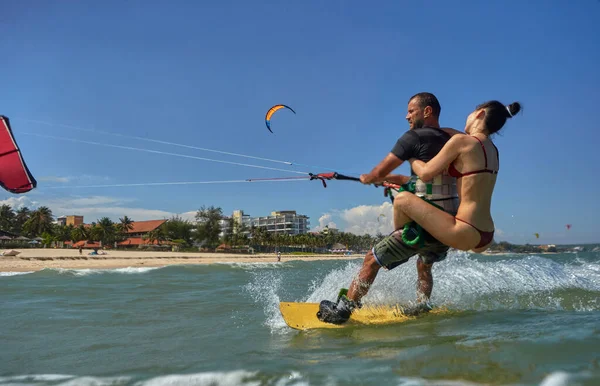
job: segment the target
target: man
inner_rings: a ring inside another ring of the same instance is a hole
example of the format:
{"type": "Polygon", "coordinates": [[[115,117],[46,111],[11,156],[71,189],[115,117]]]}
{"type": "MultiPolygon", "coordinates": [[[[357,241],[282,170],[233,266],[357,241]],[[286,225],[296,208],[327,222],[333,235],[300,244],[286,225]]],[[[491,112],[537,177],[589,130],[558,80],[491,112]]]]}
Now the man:
{"type": "MultiPolygon", "coordinates": [[[[410,309],[405,309],[405,313],[416,314],[430,310],[428,303],[433,287],[433,279],[431,271],[433,263],[445,259],[449,247],[443,244],[424,231],[421,237],[425,240],[423,244],[411,246],[402,241],[402,229],[397,229],[374,246],[366,255],[361,269],[358,275],[352,282],[346,295],[340,296],[337,303],[326,300],[321,302],[318,316],[321,321],[339,324],[344,323],[355,308],[360,306],[360,301],[367,293],[381,267],[390,270],[408,261],[412,256],[419,254],[417,261],[418,280],[417,289],[417,306],[410,309]]],[[[410,181],[412,177],[389,174],[409,158],[414,158],[427,162],[433,158],[456,131],[452,129],[440,129],[439,120],[441,108],[437,99],[433,94],[424,92],[411,97],[408,104],[408,112],[406,118],[411,128],[397,142],[391,151],[370,173],[361,175],[361,182],[365,184],[377,184],[385,181],[401,185],[410,181]]],[[[454,214],[458,208],[458,200],[456,192],[456,179],[444,174],[433,178],[433,192],[431,200],[448,212],[454,214]]],[[[410,231],[416,232],[415,228],[410,231]]]]}

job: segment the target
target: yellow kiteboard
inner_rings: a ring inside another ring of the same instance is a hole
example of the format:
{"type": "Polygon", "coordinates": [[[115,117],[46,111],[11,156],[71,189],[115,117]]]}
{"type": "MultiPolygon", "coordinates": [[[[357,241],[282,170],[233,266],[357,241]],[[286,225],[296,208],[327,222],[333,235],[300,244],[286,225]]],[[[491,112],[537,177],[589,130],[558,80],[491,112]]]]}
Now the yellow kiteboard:
{"type": "MultiPolygon", "coordinates": [[[[316,317],[319,310],[319,303],[287,302],[280,302],[280,310],[284,320],[289,327],[299,330],[303,330],[323,328],[342,328],[349,325],[377,325],[399,323],[416,319],[416,316],[408,316],[403,314],[401,306],[397,305],[393,306],[364,306],[353,311],[349,320],[345,323],[340,325],[322,322],[316,317]]],[[[429,313],[439,313],[443,311],[435,308],[429,313]]]]}

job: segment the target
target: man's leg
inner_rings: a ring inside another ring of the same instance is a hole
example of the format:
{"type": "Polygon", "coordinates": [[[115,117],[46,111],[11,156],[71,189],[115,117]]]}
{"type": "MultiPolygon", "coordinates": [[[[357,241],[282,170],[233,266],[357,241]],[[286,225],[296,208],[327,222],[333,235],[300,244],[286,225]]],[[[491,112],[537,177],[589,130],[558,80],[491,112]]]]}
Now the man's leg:
{"type": "Polygon", "coordinates": [[[419,257],[417,260],[417,271],[418,275],[417,288],[417,305],[404,308],[404,313],[408,315],[417,315],[428,312],[433,308],[429,303],[433,287],[433,282],[432,267],[434,263],[445,260],[449,247],[442,244],[430,235],[425,233],[426,246],[419,253],[419,257]]]}
{"type": "Polygon", "coordinates": [[[341,324],[347,321],[355,308],[360,306],[359,302],[368,292],[371,285],[374,281],[380,268],[383,267],[390,270],[406,262],[419,251],[416,247],[404,244],[402,240],[402,230],[394,232],[384,238],[374,246],[372,250],[367,253],[358,276],[354,278],[346,295],[339,298],[339,302],[334,302],[327,300],[321,301],[317,315],[319,320],[330,323],[341,324]]]}
{"type": "Polygon", "coordinates": [[[422,258],[420,255],[417,261],[417,272],[418,276],[417,289],[417,302],[420,303],[429,301],[433,287],[433,278],[431,270],[433,263],[429,264],[424,263],[422,258]]]}
{"type": "Polygon", "coordinates": [[[381,266],[374,257],[372,249],[365,256],[360,272],[359,270],[358,276],[354,278],[349,288],[347,295],[347,298],[357,303],[368,293],[370,287],[374,281],[381,266]]]}

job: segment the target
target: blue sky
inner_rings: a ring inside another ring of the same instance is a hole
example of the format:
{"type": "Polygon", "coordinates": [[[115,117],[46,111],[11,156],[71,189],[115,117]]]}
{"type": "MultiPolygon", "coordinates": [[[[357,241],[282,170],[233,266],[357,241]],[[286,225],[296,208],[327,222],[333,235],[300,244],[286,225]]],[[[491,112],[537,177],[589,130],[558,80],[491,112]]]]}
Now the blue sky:
{"type": "MultiPolygon", "coordinates": [[[[381,190],[351,182],[331,181],[325,189],[316,181],[62,189],[50,187],[131,183],[230,180],[292,176],[299,174],[52,139],[28,134],[32,133],[315,173],[322,169],[273,163],[71,129],[67,126],[122,134],[365,174],[387,154],[399,136],[408,129],[405,119],[407,98],[421,90],[436,93],[442,105],[441,124],[463,130],[466,117],[478,103],[495,98],[507,104],[518,99],[524,106],[523,114],[510,121],[496,141],[501,154],[501,168],[491,210],[498,229],[496,241],[569,243],[600,242],[599,194],[600,134],[596,114],[600,93],[600,25],[600,1],[588,0],[573,2],[536,0],[527,2],[440,1],[412,2],[304,1],[300,2],[244,1],[199,2],[177,1],[34,2],[4,2],[0,26],[2,89],[0,96],[1,113],[11,118],[14,133],[29,167],[39,182],[37,189],[22,197],[4,193],[0,198],[13,205],[49,205],[56,215],[82,213],[87,223],[105,214],[115,219],[125,214],[139,220],[192,212],[204,205],[221,206],[227,215],[238,208],[254,216],[291,208],[311,217],[312,228],[329,223],[358,233],[391,230],[390,215],[378,222],[378,214],[392,212],[381,190]],[[272,120],[273,135],[264,126],[264,114],[270,106],[281,103],[292,106],[297,114],[281,110],[272,120]]],[[[397,170],[408,174],[407,164],[397,170]]]]}

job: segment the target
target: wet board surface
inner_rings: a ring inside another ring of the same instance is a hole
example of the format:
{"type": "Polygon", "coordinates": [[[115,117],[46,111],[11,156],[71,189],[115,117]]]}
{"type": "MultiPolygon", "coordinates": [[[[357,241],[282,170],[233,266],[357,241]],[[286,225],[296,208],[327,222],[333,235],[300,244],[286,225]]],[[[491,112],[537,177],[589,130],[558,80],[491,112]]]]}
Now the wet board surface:
{"type": "MultiPolygon", "coordinates": [[[[287,302],[280,302],[280,310],[284,320],[289,327],[299,330],[304,330],[324,328],[343,328],[350,325],[376,325],[400,323],[416,319],[416,316],[407,316],[402,313],[400,305],[390,306],[365,306],[352,312],[350,319],[346,323],[339,325],[323,322],[318,319],[316,315],[319,309],[319,303],[287,302]]],[[[438,313],[443,312],[443,310],[434,309],[429,313],[438,313]]]]}

